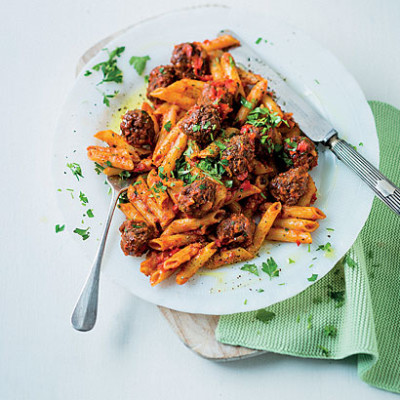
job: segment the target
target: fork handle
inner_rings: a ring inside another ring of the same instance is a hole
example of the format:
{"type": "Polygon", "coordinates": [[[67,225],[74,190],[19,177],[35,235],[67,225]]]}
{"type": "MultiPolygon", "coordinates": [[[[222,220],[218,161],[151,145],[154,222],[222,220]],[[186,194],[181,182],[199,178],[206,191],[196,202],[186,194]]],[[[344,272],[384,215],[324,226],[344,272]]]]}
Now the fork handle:
{"type": "Polygon", "coordinates": [[[92,265],[91,271],[79,298],[77,302],[71,318],[72,325],[76,330],[84,332],[89,331],[94,327],[97,317],[100,272],[105,246],[111,221],[117,201],[121,192],[117,192],[113,189],[112,194],[112,198],[109,209],[107,218],[100,243],[99,247],[92,265]]]}
{"type": "Polygon", "coordinates": [[[368,161],[357,152],[350,144],[334,135],[329,141],[328,144],[333,153],[345,164],[355,172],[375,193],[382,201],[398,215],[400,215],[400,189],[392,182],[388,179],[368,161]]]}

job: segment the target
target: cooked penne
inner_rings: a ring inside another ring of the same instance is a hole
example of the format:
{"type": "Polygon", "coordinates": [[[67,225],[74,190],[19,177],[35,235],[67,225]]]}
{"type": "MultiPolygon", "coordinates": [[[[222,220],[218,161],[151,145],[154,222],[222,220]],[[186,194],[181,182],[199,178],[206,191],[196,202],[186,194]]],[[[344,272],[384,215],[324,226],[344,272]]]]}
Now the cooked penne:
{"type": "Polygon", "coordinates": [[[222,52],[214,51],[216,52],[212,52],[209,56],[210,64],[210,71],[214,81],[217,80],[222,80],[224,77],[224,72],[221,65],[220,58],[222,54],[222,52]]]}
{"type": "Polygon", "coordinates": [[[139,162],[140,160],[139,154],[135,148],[127,143],[124,138],[111,130],[103,130],[105,131],[100,131],[95,134],[94,137],[105,142],[110,146],[120,147],[126,149],[130,153],[131,157],[134,162],[139,162]]]}
{"type": "Polygon", "coordinates": [[[271,205],[263,215],[256,229],[254,236],[253,243],[248,249],[249,252],[254,254],[258,252],[264,240],[268,234],[275,220],[279,214],[281,210],[281,202],[276,202],[271,205]]]}
{"type": "Polygon", "coordinates": [[[200,249],[198,253],[188,262],[184,265],[178,273],[176,277],[176,283],[181,285],[187,282],[197,271],[199,269],[204,266],[211,257],[215,254],[217,250],[215,242],[213,242],[208,244],[204,247],[200,249]]]}
{"type": "Polygon", "coordinates": [[[325,219],[326,215],[319,209],[315,207],[290,206],[284,206],[282,211],[281,218],[289,218],[291,217],[296,218],[300,218],[312,220],[325,219]]]}
{"type": "Polygon", "coordinates": [[[221,221],[226,213],[221,209],[208,214],[204,217],[198,219],[192,218],[186,218],[173,221],[166,229],[161,236],[161,237],[194,230],[199,229],[203,229],[209,226],[217,223],[221,221]]]}
{"type": "Polygon", "coordinates": [[[174,248],[181,247],[185,246],[191,243],[199,242],[203,239],[200,235],[192,233],[184,233],[182,234],[178,234],[167,236],[162,236],[158,238],[149,241],[149,246],[155,250],[163,251],[174,248]]]}
{"type": "Polygon", "coordinates": [[[161,166],[163,168],[164,174],[169,175],[175,168],[176,162],[185,150],[188,138],[185,133],[180,133],[173,144],[171,146],[170,151],[166,154],[161,166]]]}
{"type": "Polygon", "coordinates": [[[251,110],[253,110],[256,106],[263,98],[268,89],[268,84],[267,80],[261,80],[253,87],[245,99],[246,100],[239,110],[237,116],[237,120],[241,125],[245,122],[251,110]]]}
{"type": "Polygon", "coordinates": [[[134,164],[132,160],[130,155],[126,149],[118,147],[119,148],[109,147],[93,146],[89,146],[87,149],[88,158],[98,163],[102,164],[111,163],[111,166],[125,170],[129,171],[134,169],[134,164]]]}
{"type": "Polygon", "coordinates": [[[181,132],[181,130],[179,126],[175,126],[168,134],[164,136],[164,137],[159,143],[155,151],[154,151],[152,159],[154,164],[158,167],[159,167],[164,160],[166,156],[170,150],[173,144],[176,140],[181,132]]]}
{"type": "Polygon", "coordinates": [[[240,46],[240,41],[230,35],[226,34],[227,35],[222,35],[212,40],[206,40],[202,43],[202,47],[208,52],[218,50],[224,49],[232,47],[240,46]]]}
{"type": "Polygon", "coordinates": [[[195,243],[191,243],[176,253],[166,260],[165,260],[163,265],[163,269],[168,270],[175,269],[192,259],[199,251],[203,244],[195,243]]]}
{"type": "Polygon", "coordinates": [[[254,194],[261,193],[261,191],[257,186],[249,184],[248,185],[243,184],[239,189],[234,192],[232,196],[225,204],[227,205],[234,201],[239,201],[254,194]]]}
{"type": "Polygon", "coordinates": [[[170,270],[166,270],[162,268],[160,268],[153,272],[150,276],[150,282],[151,286],[154,286],[158,284],[167,279],[176,272],[176,271],[172,269],[170,270]]]}
{"type": "Polygon", "coordinates": [[[162,126],[158,137],[156,146],[154,150],[154,154],[158,153],[159,148],[165,139],[169,134],[172,128],[176,125],[177,119],[177,115],[179,108],[175,105],[171,105],[167,103],[163,103],[168,105],[168,108],[163,112],[162,121],[162,126]]]}
{"type": "Polygon", "coordinates": [[[113,176],[118,175],[124,171],[123,169],[111,167],[106,167],[103,171],[104,174],[108,176],[113,176]]]}
{"type": "Polygon", "coordinates": [[[267,94],[266,93],[262,99],[262,101],[263,105],[267,108],[273,113],[275,113],[282,118],[283,117],[283,113],[279,106],[277,104],[270,95],[267,94]]]}
{"type": "Polygon", "coordinates": [[[164,88],[161,87],[151,92],[151,96],[169,102],[167,103],[175,104],[188,111],[196,102],[202,91],[204,86],[204,82],[190,79],[182,79],[164,88]]]}
{"type": "Polygon", "coordinates": [[[238,72],[243,85],[245,86],[250,85],[256,85],[259,81],[265,79],[259,75],[253,73],[249,71],[247,71],[239,67],[237,67],[238,72]]]}
{"type": "Polygon", "coordinates": [[[145,220],[143,217],[136,209],[131,203],[120,203],[122,204],[118,204],[118,208],[124,213],[127,218],[127,219],[132,220],[138,222],[145,222],[145,220]]]}
{"type": "Polygon", "coordinates": [[[210,269],[216,269],[223,266],[233,264],[242,261],[247,261],[254,258],[254,255],[250,253],[250,252],[243,248],[239,247],[234,249],[221,251],[215,254],[204,266],[205,268],[210,269]]]}
{"type": "Polygon", "coordinates": [[[224,53],[221,58],[221,66],[224,73],[225,78],[228,78],[233,80],[237,85],[238,91],[241,96],[246,97],[243,87],[242,83],[239,76],[234,59],[231,55],[230,53],[224,53]]]}
{"type": "Polygon", "coordinates": [[[301,243],[305,243],[307,244],[312,243],[312,238],[309,232],[300,231],[288,229],[278,228],[271,228],[269,232],[266,237],[267,240],[287,242],[294,242],[299,244],[301,243]]]}
{"type": "Polygon", "coordinates": [[[273,226],[279,228],[284,228],[292,230],[296,230],[300,231],[311,232],[315,231],[319,226],[319,223],[315,221],[305,219],[293,218],[277,218],[274,223],[273,226]]]}

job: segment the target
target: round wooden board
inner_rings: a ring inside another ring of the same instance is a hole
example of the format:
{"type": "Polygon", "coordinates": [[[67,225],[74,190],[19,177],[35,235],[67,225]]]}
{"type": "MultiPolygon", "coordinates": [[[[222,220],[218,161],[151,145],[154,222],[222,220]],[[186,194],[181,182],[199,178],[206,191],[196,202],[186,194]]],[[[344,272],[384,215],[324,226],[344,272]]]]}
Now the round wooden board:
{"type": "MultiPolygon", "coordinates": [[[[177,311],[162,307],[158,307],[162,314],[166,319],[173,330],[187,347],[199,355],[205,358],[216,361],[230,361],[259,355],[266,352],[238,346],[232,346],[223,344],[216,341],[215,336],[215,330],[218,324],[219,316],[213,315],[191,314],[177,311]]],[[[103,39],[91,47],[82,55],[78,61],[76,69],[77,76],[87,63],[112,40],[132,27],[128,27],[113,34],[103,39]]]]}

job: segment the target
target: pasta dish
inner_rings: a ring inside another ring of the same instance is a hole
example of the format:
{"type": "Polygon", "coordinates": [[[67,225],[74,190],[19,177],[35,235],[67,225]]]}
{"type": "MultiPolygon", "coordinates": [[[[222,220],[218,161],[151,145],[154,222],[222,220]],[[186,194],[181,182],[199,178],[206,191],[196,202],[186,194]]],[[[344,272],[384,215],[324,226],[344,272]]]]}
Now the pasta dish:
{"type": "Polygon", "coordinates": [[[150,277],[150,283],[154,286],[175,274],[177,284],[184,284],[201,268],[213,269],[254,258],[265,241],[292,242],[298,245],[312,243],[311,233],[319,227],[318,220],[325,218],[324,213],[314,206],[317,189],[309,173],[318,164],[318,154],[314,143],[303,134],[290,114],[283,111],[277,104],[265,78],[237,65],[228,49],[241,45],[233,36],[225,35],[209,41],[178,44],[174,47],[170,64],[157,66],[148,74],[147,99],[139,109],[129,110],[121,117],[120,134],[107,129],[94,135],[109,146],[88,146],[88,157],[100,165],[104,173],[132,179],[125,199],[118,206],[127,218],[120,227],[122,252],[126,255],[146,256],[140,267],[141,272],[150,277]]]}

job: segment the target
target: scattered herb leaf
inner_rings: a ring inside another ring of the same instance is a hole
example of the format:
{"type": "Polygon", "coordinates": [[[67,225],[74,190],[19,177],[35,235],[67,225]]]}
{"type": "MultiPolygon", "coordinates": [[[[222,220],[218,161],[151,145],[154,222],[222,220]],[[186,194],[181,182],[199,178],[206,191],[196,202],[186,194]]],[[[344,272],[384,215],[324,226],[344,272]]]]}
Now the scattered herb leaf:
{"type": "Polygon", "coordinates": [[[274,312],[268,311],[265,309],[261,309],[256,312],[255,318],[260,321],[264,323],[268,323],[273,319],[274,319],[276,315],[274,312]]]}

